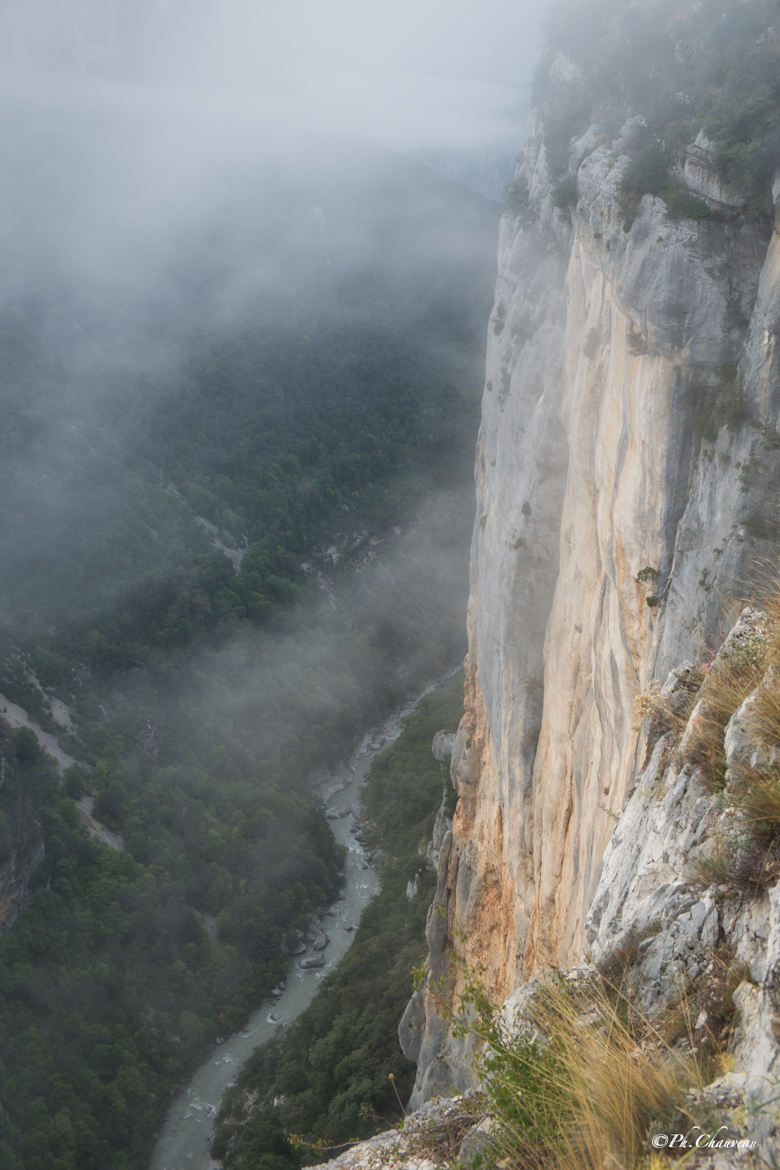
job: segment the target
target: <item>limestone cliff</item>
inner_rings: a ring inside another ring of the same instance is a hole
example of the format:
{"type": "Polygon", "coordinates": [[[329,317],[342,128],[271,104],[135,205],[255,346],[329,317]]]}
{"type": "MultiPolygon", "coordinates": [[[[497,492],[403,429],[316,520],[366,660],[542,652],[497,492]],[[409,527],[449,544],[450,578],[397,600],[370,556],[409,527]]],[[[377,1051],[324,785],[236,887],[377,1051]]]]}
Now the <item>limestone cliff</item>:
{"type": "MultiPolygon", "coordinates": [[[[584,926],[586,945],[578,966],[561,977],[542,971],[510,993],[501,1011],[506,1035],[521,1036],[539,998],[549,986],[565,986],[579,995],[576,1027],[580,1044],[599,1001],[598,988],[606,986],[639,1021],[649,1022],[655,1046],[683,1003],[684,1039],[675,1041],[700,1054],[701,1081],[684,1089],[681,1114],[691,1145],[699,1140],[695,1164],[707,1170],[730,1170],[736,1155],[745,1170],[777,1165],[780,1136],[778,1097],[780,976],[780,785],[776,723],[780,702],[778,615],[746,608],[705,672],[682,663],[643,703],[651,746],[644,766],[631,782],[631,791],[603,856],[600,875],[584,926]],[[774,831],[755,818],[756,773],[772,778],[774,831]],[[723,775],[716,786],[704,760],[708,751],[722,752],[723,775]],[[708,711],[726,695],[733,712],[707,725],[708,711]],[[734,674],[747,667],[742,701],[731,688],[734,674]],[[733,1148],[705,1145],[715,1132],[733,1148]]],[[[505,1094],[476,1094],[426,1103],[398,1130],[358,1146],[332,1163],[334,1170],[368,1170],[372,1167],[419,1170],[468,1165],[475,1152],[487,1154],[486,1165],[580,1165],[577,1160],[534,1158],[534,1136],[511,1128],[505,1094]]],[[[600,1048],[594,1051],[594,1079],[607,1082],[611,1110],[626,1109],[615,1067],[600,1048]]],[[[587,1166],[646,1166],[651,1134],[639,1134],[639,1158],[614,1147],[611,1159],[590,1158],[587,1166]]],[[[529,1103],[540,1090],[540,1081],[516,1082],[529,1103]]],[[[638,1044],[629,1057],[631,1063],[642,1050],[638,1044]]]]}
{"type": "MultiPolygon", "coordinates": [[[[676,195],[625,197],[643,119],[629,116],[616,131],[595,122],[568,143],[567,198],[551,166],[550,124],[537,115],[510,191],[512,209],[501,222],[498,283],[488,336],[487,369],[476,463],[477,510],[472,549],[465,715],[454,744],[452,776],[459,797],[451,831],[439,850],[439,889],[429,923],[430,983],[448,974],[455,995],[459,976],[448,960],[455,947],[472,967],[482,966],[496,1002],[539,969],[580,963],[586,943],[585,926],[607,847],[647,748],[634,700],[684,658],[696,658],[721,641],[748,586],[754,562],[776,549],[779,513],[777,336],[780,329],[780,238],[770,216],[747,213],[742,195],[722,182],[709,139],[699,132],[674,178],[676,195]],[[687,212],[672,215],[674,198],[687,212]]],[[[429,994],[426,1009],[418,996],[406,1018],[407,1048],[418,1055],[419,1074],[413,1102],[470,1082],[468,1051],[447,1037],[429,994]]],[[[558,55],[548,65],[548,81],[571,85],[579,67],[558,55]]]]}

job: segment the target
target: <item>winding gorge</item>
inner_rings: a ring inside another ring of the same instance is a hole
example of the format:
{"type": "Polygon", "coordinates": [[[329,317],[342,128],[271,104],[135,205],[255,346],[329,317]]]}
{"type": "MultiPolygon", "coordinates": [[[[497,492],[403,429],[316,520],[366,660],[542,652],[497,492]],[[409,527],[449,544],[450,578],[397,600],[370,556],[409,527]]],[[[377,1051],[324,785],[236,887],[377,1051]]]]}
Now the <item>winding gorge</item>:
{"type": "MultiPolygon", "coordinates": [[[[526,133],[503,190],[495,271],[496,204],[457,181],[499,173],[506,159],[456,145],[426,155],[416,141],[393,151],[256,110],[203,100],[185,89],[157,110],[130,85],[109,102],[90,68],[59,105],[20,84],[8,90],[15,130],[0,122],[0,153],[9,165],[25,129],[10,202],[31,216],[27,235],[0,228],[11,259],[0,303],[2,355],[0,667],[0,1162],[13,1170],[291,1170],[317,1163],[341,1170],[658,1170],[682,1160],[700,1170],[765,1170],[780,1159],[780,6],[776,0],[550,0],[526,133]]],[[[119,54],[134,6],[49,29],[57,44],[89,29],[99,69],[130,68],[119,54]]],[[[27,43],[22,9],[0,19],[9,43],[27,43]]]]}
{"type": "MultiPolygon", "coordinates": [[[[726,952],[735,983],[727,1074],[705,1090],[721,1121],[753,1142],[753,1165],[772,1165],[777,1152],[776,904],[770,823],[745,810],[745,761],[776,781],[777,724],[750,720],[748,709],[776,704],[774,589],[780,495],[778,407],[777,173],[761,134],[776,142],[779,94],[776,79],[757,98],[743,61],[764,78],[777,65],[776,5],[745,3],[722,15],[710,5],[601,6],[580,43],[561,20],[536,79],[537,104],[500,227],[498,284],[488,334],[487,368],[476,462],[477,513],[472,543],[465,715],[453,746],[452,779],[459,803],[440,835],[437,891],[429,919],[427,988],[416,991],[401,1025],[402,1044],[419,1065],[412,1106],[475,1087],[475,1032],[452,1033],[451,1015],[476,971],[493,1003],[530,1004],[547,971],[614,970],[652,1018],[684,987],[693,1001],[726,952]],[[755,663],[714,724],[706,722],[709,688],[755,654],[755,663]],[[739,123],[745,92],[767,105],[739,123]],[[720,746],[715,774],[708,761],[707,734],[720,746]]],[[[537,1164],[517,1133],[511,1165],[537,1164]]],[[[611,1156],[633,1166],[650,1154],[614,1149],[611,1156]]],[[[343,1165],[371,1165],[352,1153],[343,1165]]]]}

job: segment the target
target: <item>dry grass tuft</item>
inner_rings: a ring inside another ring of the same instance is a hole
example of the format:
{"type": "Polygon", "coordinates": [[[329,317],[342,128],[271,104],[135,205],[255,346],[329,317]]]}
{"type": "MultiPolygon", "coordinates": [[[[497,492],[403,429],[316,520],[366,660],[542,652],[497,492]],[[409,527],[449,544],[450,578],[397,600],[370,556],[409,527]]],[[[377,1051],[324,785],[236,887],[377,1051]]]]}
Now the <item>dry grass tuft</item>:
{"type": "Polygon", "coordinates": [[[700,765],[709,784],[715,788],[725,782],[726,763],[724,743],[725,728],[730,718],[751,692],[757,688],[763,679],[765,670],[765,640],[759,636],[744,639],[719,653],[707,670],[698,695],[699,701],[695,710],[693,732],[685,740],[685,756],[700,765]]]}
{"type": "Polygon", "coordinates": [[[767,570],[763,575],[763,581],[760,588],[760,599],[759,603],[767,615],[768,622],[767,647],[767,658],[768,664],[780,667],[780,568],[776,568],[772,571],[767,570]]]}
{"type": "Polygon", "coordinates": [[[647,691],[638,694],[634,700],[634,706],[638,719],[648,719],[650,724],[652,738],[656,739],[660,735],[670,731],[677,735],[681,734],[685,727],[686,717],[685,713],[681,715],[673,710],[667,696],[663,694],[660,685],[657,681],[653,681],[647,691]]]}
{"type": "Polygon", "coordinates": [[[517,1170],[601,1170],[609,1164],[628,1170],[640,1166],[649,1154],[649,1135],[682,1125],[684,1092],[707,1083],[702,1067],[684,1044],[674,1047],[666,1040],[661,1027],[640,1016],[627,1000],[601,982],[580,993],[561,979],[552,979],[537,995],[527,1021],[517,1035],[509,1036],[493,1010],[478,1005],[479,1028],[486,1044],[483,1056],[483,1074],[489,1110],[497,1122],[494,1136],[496,1161],[517,1170]]]}
{"type": "Polygon", "coordinates": [[[766,615],[766,626],[763,640],[763,654],[764,676],[759,682],[755,701],[751,715],[751,724],[760,745],[770,750],[774,747],[780,748],[780,569],[771,574],[767,570],[763,575],[759,602],[766,615]]]}
{"type": "Polygon", "coordinates": [[[764,771],[758,768],[746,769],[741,772],[735,789],[735,796],[740,807],[745,813],[754,830],[761,834],[769,833],[775,835],[780,829],[780,769],[776,767],[764,771]]]}
{"type": "Polygon", "coordinates": [[[407,1119],[403,1128],[406,1148],[422,1157],[435,1160],[436,1164],[443,1167],[455,1164],[462,1141],[473,1127],[484,1107],[482,1095],[474,1095],[461,1099],[455,1098],[434,1111],[434,1116],[407,1119]]]}
{"type": "Polygon", "coordinates": [[[677,683],[671,692],[664,690],[657,681],[653,681],[648,690],[635,697],[634,704],[637,715],[640,719],[647,718],[650,724],[651,739],[655,740],[661,735],[670,732],[677,741],[683,734],[704,676],[700,671],[692,668],[677,675],[677,683]]]}

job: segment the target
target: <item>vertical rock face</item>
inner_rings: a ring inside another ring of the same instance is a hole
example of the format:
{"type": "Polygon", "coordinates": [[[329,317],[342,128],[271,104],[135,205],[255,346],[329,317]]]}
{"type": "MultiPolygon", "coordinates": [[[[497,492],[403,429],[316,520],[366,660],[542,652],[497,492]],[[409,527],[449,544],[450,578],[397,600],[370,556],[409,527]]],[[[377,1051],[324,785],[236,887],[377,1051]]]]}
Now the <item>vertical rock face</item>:
{"type": "MultiPolygon", "coordinates": [[[[487,370],[476,464],[477,514],[473,539],[465,715],[453,749],[452,777],[459,794],[451,840],[440,855],[438,900],[428,927],[432,977],[449,976],[448,995],[457,996],[460,968],[448,961],[455,948],[472,968],[481,967],[497,1001],[540,967],[573,965],[583,956],[585,919],[599,879],[602,858],[645,752],[634,700],[655,679],[723,636],[755,559],[771,553],[779,515],[777,334],[780,329],[780,240],[767,224],[723,212],[704,220],[672,218],[662,200],[645,194],[629,226],[619,200],[629,125],[611,142],[594,126],[573,146],[577,175],[576,208],[556,209],[541,136],[532,133],[514,183],[519,211],[502,219],[499,280],[488,335],[487,370]]],[[[468,1053],[448,1038],[430,992],[419,1044],[419,1074],[413,1104],[444,1087],[468,1085],[468,1053]]],[[[699,138],[696,165],[705,169],[707,141],[699,138]]]]}

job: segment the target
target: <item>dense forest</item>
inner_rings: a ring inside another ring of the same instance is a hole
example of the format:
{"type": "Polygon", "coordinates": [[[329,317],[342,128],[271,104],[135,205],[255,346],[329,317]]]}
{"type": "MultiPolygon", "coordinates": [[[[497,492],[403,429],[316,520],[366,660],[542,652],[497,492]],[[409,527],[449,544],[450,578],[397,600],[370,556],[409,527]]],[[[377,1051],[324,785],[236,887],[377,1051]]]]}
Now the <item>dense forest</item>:
{"type": "Polygon", "coordinates": [[[311,777],[333,765],[389,706],[459,659],[471,506],[471,451],[477,424],[483,327],[492,281],[495,212],[489,203],[391,155],[338,145],[299,143],[294,165],[246,160],[212,179],[208,199],[178,191],[174,210],[146,206],[151,192],[96,116],[61,126],[52,110],[26,109],[15,195],[41,191],[32,213],[48,216],[52,174],[57,174],[57,219],[75,254],[87,229],[97,237],[76,261],[51,233],[16,239],[0,312],[3,375],[0,693],[58,739],[67,756],[59,769],[27,727],[4,727],[0,744],[0,875],[5,929],[0,937],[0,1099],[4,1112],[0,1158],[8,1170],[135,1170],[144,1166],[171,1093],[215,1039],[237,1027],[285,969],[284,940],[337,895],[341,863],[311,777]]]}

